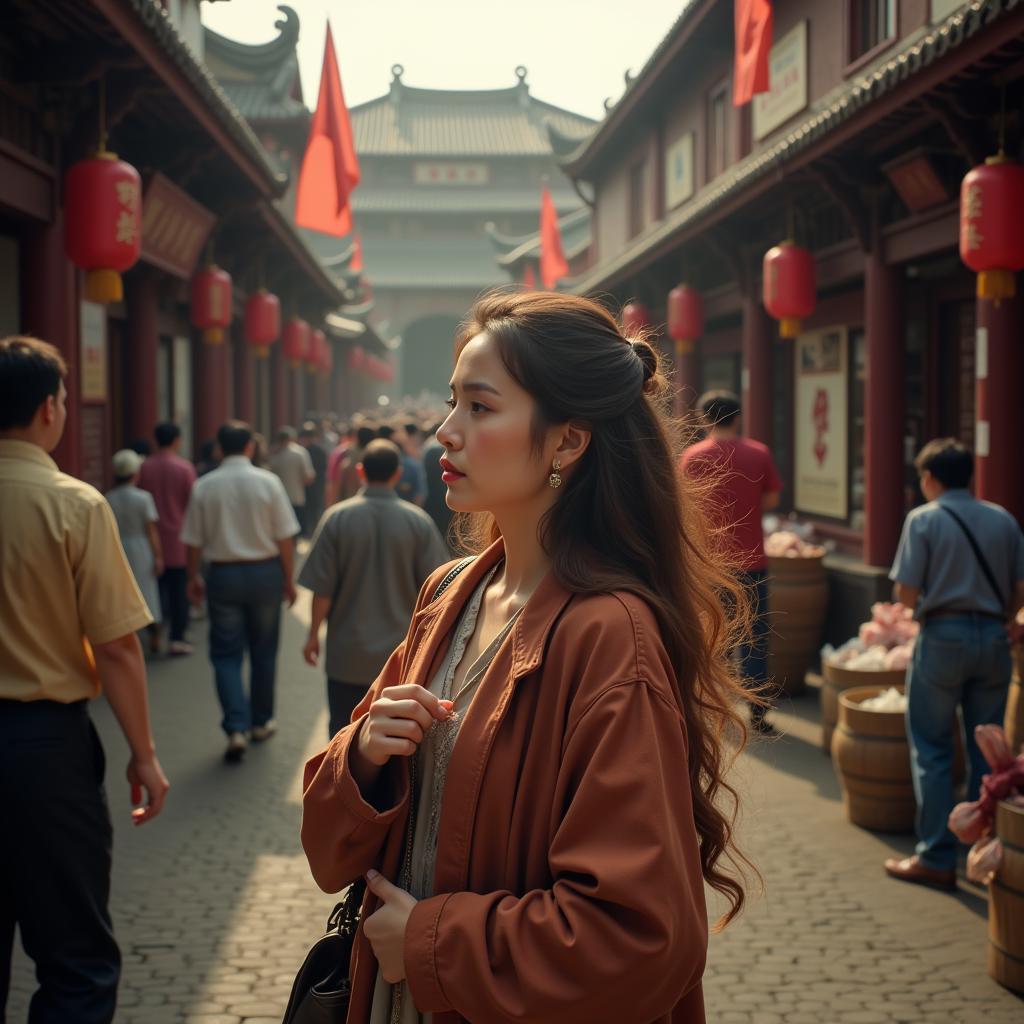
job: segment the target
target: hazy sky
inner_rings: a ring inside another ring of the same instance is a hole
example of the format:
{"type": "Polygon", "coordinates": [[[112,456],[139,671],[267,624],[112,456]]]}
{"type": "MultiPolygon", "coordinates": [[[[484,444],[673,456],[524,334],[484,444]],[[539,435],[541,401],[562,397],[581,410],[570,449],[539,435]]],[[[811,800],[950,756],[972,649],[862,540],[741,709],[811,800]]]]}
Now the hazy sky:
{"type": "MultiPolygon", "coordinates": [[[[625,5],[606,0],[370,0],[288,0],[300,19],[299,59],[306,104],[315,108],[322,59],[326,18],[330,17],[346,98],[350,107],[387,92],[392,64],[404,65],[403,81],[410,86],[442,88],[500,88],[515,85],[515,66],[525,64],[532,94],[541,99],[599,119],[605,97],[619,98],[626,68],[638,72],[689,0],[631,0],[625,5]]],[[[201,5],[204,23],[219,33],[248,43],[264,42],[276,37],[277,0],[232,0],[201,5]]]]}

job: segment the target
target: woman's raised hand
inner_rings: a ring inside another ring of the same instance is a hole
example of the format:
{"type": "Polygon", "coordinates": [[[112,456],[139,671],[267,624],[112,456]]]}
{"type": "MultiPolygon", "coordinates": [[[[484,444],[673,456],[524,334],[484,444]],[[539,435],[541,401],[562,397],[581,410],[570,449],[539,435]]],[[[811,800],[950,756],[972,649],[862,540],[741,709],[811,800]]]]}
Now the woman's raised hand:
{"type": "Polygon", "coordinates": [[[444,721],[452,715],[453,701],[439,699],[428,690],[417,684],[402,684],[386,688],[372,704],[359,732],[358,743],[359,754],[372,765],[382,768],[392,756],[408,756],[414,753],[435,720],[444,721]]]}

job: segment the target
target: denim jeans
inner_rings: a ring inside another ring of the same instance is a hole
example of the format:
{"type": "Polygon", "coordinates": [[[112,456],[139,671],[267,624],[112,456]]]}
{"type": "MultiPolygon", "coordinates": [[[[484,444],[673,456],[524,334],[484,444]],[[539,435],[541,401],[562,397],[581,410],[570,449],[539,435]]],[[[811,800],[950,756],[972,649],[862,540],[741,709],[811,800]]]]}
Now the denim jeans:
{"type": "Polygon", "coordinates": [[[767,574],[766,570],[754,570],[740,574],[739,581],[745,586],[751,605],[752,618],[750,639],[738,645],[739,664],[743,678],[758,687],[763,687],[768,681],[768,595],[767,574]]]}
{"type": "Polygon", "coordinates": [[[169,638],[172,642],[184,642],[189,619],[186,568],[182,567],[167,567],[159,578],[159,588],[163,621],[169,622],[170,633],[169,638]]]}
{"type": "Polygon", "coordinates": [[[275,676],[284,578],[280,559],[256,563],[210,564],[207,579],[210,659],[214,669],[217,690],[223,713],[222,727],[226,733],[244,732],[273,718],[275,676]],[[247,647],[250,659],[250,697],[246,696],[242,673],[243,659],[247,647]]]}
{"type": "Polygon", "coordinates": [[[952,780],[953,739],[952,730],[958,705],[962,710],[969,767],[968,799],[977,799],[982,777],[989,769],[972,735],[976,725],[1003,722],[1011,672],[1010,648],[1006,629],[998,620],[968,614],[935,619],[925,624],[916,643],[908,677],[906,725],[911,751],[911,768],[917,808],[917,854],[925,865],[941,870],[956,867],[956,840],[945,824],[953,805],[952,780]]]}

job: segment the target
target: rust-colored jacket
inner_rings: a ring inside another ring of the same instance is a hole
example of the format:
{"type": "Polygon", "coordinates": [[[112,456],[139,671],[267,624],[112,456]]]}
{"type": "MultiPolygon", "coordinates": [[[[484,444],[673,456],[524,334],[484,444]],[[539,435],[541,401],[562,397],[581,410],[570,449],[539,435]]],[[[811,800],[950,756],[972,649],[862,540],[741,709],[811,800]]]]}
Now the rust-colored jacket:
{"type": "MultiPolygon", "coordinates": [[[[624,593],[571,595],[549,574],[531,597],[511,634],[486,672],[461,725],[444,791],[433,896],[417,903],[407,925],[404,960],[410,990],[419,1011],[435,1013],[435,1024],[524,1024],[649,1024],[705,1021],[701,983],[706,954],[707,919],[688,775],[686,733],[672,690],[672,672],[652,611],[643,601],[624,593]]],[[[408,761],[394,757],[383,770],[384,811],[365,802],[349,770],[347,754],[370,703],[381,689],[405,681],[427,686],[442,658],[459,613],[484,574],[503,554],[500,540],[477,558],[437,600],[431,600],[449,565],[425,582],[407,636],[345,728],[305,768],[302,841],[313,875],[324,891],[336,892],[372,867],[396,880],[404,843],[409,802],[408,761]]],[[[361,930],[354,950],[349,1024],[368,1021],[377,964],[361,930]]],[[[378,902],[369,893],[364,915],[374,912],[378,902]]]]}

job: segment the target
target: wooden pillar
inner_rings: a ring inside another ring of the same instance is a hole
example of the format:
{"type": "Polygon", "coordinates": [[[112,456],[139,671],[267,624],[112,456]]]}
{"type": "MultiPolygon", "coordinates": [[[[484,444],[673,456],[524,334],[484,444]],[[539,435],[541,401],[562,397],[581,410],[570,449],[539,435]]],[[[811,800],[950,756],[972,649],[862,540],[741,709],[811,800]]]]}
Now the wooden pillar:
{"type": "Polygon", "coordinates": [[[210,345],[198,341],[194,347],[195,407],[195,426],[198,440],[201,442],[215,437],[219,428],[229,417],[227,385],[228,377],[229,351],[224,344],[210,345]]]}
{"type": "Polygon", "coordinates": [[[242,320],[236,318],[232,326],[231,333],[233,345],[234,395],[234,416],[255,426],[256,416],[255,387],[252,348],[245,339],[242,320]]]}
{"type": "Polygon", "coordinates": [[[756,289],[751,288],[743,298],[742,345],[742,419],[745,436],[772,446],[772,326],[761,304],[760,297],[756,289]]]}
{"type": "Polygon", "coordinates": [[[290,379],[291,396],[290,401],[290,418],[288,422],[298,430],[302,422],[305,404],[305,368],[302,363],[288,371],[290,379]]]}
{"type": "Polygon", "coordinates": [[[895,554],[904,515],[903,481],[904,473],[904,320],[901,267],[884,263],[878,242],[866,255],[865,274],[865,319],[866,375],[864,395],[865,440],[864,445],[865,503],[864,559],[870,566],[889,566],[895,554]]]}
{"type": "Polygon", "coordinates": [[[1021,381],[1024,377],[1024,303],[1018,290],[1018,295],[1005,301],[977,299],[975,475],[975,492],[978,497],[1001,505],[1024,523],[1024,474],[1020,455],[1024,436],[1024,404],[1020,392],[1021,381]]]}
{"type": "Polygon", "coordinates": [[[281,351],[280,343],[273,345],[266,367],[270,374],[270,436],[275,436],[280,429],[290,423],[289,410],[289,370],[281,351]]]}
{"type": "Polygon", "coordinates": [[[22,236],[21,264],[22,276],[22,331],[57,346],[67,365],[67,421],[62,439],[52,454],[61,469],[71,475],[80,476],[82,471],[80,382],[79,373],[79,334],[78,273],[65,255],[63,240],[63,213],[58,209],[52,222],[28,228],[22,236]]]}
{"type": "Polygon", "coordinates": [[[124,354],[126,366],[125,425],[127,442],[144,439],[152,443],[153,431],[157,421],[157,364],[159,348],[158,305],[157,279],[153,271],[144,266],[138,266],[124,276],[124,288],[127,319],[124,343],[124,354]]]}
{"type": "Polygon", "coordinates": [[[696,349],[686,352],[681,351],[678,342],[674,350],[675,381],[676,387],[674,402],[674,414],[679,417],[688,417],[695,408],[698,393],[699,384],[698,375],[698,357],[696,349]]]}

